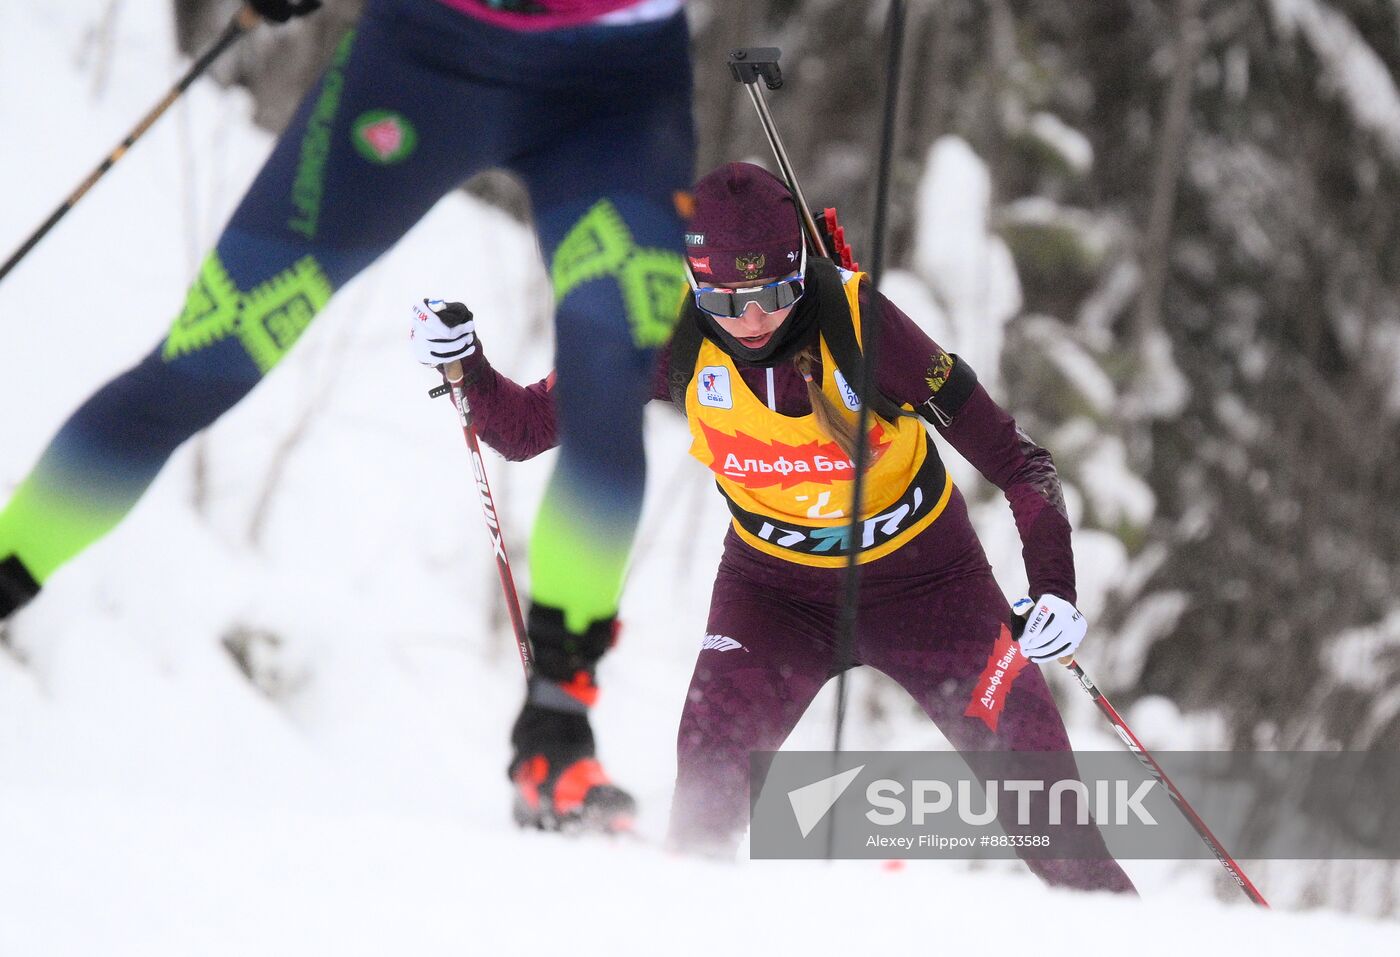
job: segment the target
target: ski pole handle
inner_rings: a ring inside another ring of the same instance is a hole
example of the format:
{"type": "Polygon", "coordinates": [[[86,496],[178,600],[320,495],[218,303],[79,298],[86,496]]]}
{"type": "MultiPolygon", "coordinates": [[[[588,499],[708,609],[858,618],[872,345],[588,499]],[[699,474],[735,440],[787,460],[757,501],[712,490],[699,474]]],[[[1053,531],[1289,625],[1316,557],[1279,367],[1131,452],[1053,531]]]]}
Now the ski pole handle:
{"type": "MultiPolygon", "coordinates": [[[[440,366],[447,384],[452,388],[454,401],[458,406],[464,427],[470,427],[471,423],[470,408],[463,391],[459,388],[464,381],[464,373],[460,359],[454,359],[440,366]]],[[[453,309],[446,309],[437,314],[445,327],[455,328],[472,320],[473,317],[469,309],[463,314],[453,309]]]]}
{"type": "MultiPolygon", "coordinates": [[[[449,386],[458,385],[464,382],[464,372],[462,368],[460,360],[454,360],[441,366],[444,377],[449,386]]],[[[464,396],[461,404],[466,405],[464,396]]],[[[469,419],[470,414],[469,405],[467,413],[469,419]]]]}
{"type": "MultiPolygon", "coordinates": [[[[1012,624],[1012,638],[1019,641],[1029,619],[1029,612],[1023,613],[1013,613],[1012,624]]],[[[1072,654],[1057,659],[1057,663],[1073,670],[1076,666],[1076,657],[1072,654]]]]}

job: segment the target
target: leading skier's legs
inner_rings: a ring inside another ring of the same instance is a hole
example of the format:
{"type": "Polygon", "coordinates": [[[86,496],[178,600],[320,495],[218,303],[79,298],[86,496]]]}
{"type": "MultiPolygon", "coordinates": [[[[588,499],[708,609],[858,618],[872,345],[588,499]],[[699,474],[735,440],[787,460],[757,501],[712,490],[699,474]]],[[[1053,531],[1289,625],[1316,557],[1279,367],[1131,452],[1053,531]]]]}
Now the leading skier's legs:
{"type": "MultiPolygon", "coordinates": [[[[439,23],[432,34],[372,2],[360,22],[339,44],[321,82],[310,91],[206,261],[167,337],[139,364],[103,387],[70,417],[0,515],[0,563],[42,585],[57,568],[119,523],[179,445],[239,401],[282,359],[333,292],[390,247],[437,199],[473,172],[535,147],[539,134],[534,128],[500,129],[501,118],[528,114],[532,99],[516,90],[446,73],[427,64],[454,40],[439,23]]],[[[452,23],[474,28],[474,22],[428,0],[416,6],[435,9],[452,23]]]]}
{"type": "Polygon", "coordinates": [[[598,49],[590,64],[576,64],[577,92],[559,99],[569,118],[561,135],[509,164],[526,183],[556,299],[556,401],[561,449],[533,529],[529,548],[532,601],[527,626],[538,669],[512,737],[516,749],[509,769],[518,786],[517,818],[549,827],[579,815],[606,826],[631,814],[631,800],[609,785],[595,758],[587,711],[596,697],[595,666],[612,641],[620,591],[641,507],[645,472],[642,424],[656,348],[668,340],[686,284],[680,258],[681,208],[694,171],[687,36],[683,17],[636,28],[576,31],[598,49]]]}
{"type": "MultiPolygon", "coordinates": [[[[167,338],[139,365],[103,388],[70,418],[0,516],[0,618],[29,597],[57,568],[120,522],[179,444],[238,402],[282,358],[335,291],[395,242],[440,196],[477,170],[504,164],[520,174],[529,189],[557,301],[562,454],[531,541],[536,599],[530,631],[542,677],[515,735],[520,753],[548,751],[557,766],[539,784],[552,789],[558,772],[594,753],[587,716],[596,662],[608,644],[644,484],[640,413],[654,348],[666,339],[681,291],[679,194],[693,174],[688,36],[683,15],[650,24],[518,32],[485,24],[433,0],[370,0],[356,32],[341,44],[323,80],[307,97],[207,260],[167,338]]],[[[569,781],[590,786],[604,779],[594,760],[569,781]]]]}

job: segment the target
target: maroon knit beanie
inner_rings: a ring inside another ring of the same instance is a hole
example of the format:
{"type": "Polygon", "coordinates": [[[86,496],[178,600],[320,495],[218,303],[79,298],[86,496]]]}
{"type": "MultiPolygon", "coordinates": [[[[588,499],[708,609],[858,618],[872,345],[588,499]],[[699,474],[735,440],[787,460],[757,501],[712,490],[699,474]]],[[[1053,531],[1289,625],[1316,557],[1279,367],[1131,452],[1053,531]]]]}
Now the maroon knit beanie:
{"type": "Polygon", "coordinates": [[[689,266],[698,283],[734,284],[787,275],[798,268],[803,241],[802,228],[793,198],[783,182],[759,166],[747,163],[729,163],[700,178],[693,191],[695,205],[685,238],[689,266]]]}

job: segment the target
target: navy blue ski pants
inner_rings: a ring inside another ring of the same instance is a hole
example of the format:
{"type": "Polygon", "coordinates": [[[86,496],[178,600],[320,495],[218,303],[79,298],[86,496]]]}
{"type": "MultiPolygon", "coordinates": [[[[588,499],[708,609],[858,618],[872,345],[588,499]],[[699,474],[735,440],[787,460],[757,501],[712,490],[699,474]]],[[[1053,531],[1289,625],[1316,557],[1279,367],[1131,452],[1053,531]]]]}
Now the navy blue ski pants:
{"type": "Polygon", "coordinates": [[[0,516],[0,558],[16,554],[39,582],[122,519],[179,444],[236,404],[278,363],[334,292],[393,245],[439,198],[482,169],[504,166],[524,182],[556,296],[557,386],[562,450],[531,544],[549,558],[535,563],[535,598],[562,607],[575,625],[613,612],[640,507],[644,477],[642,411],[654,349],[667,339],[682,289],[680,208],[694,171],[688,34],[683,15],[651,24],[520,33],[488,25],[432,0],[369,0],[360,22],[342,39],[322,79],[309,92],[204,264],[169,335],[139,364],[103,387],[68,420],[0,516]]]}

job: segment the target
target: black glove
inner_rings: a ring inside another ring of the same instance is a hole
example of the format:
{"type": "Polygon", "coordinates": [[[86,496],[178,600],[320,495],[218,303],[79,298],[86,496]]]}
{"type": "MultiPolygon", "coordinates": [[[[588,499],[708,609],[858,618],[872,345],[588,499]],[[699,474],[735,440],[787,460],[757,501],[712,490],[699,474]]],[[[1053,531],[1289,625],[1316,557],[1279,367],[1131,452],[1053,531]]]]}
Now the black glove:
{"type": "Polygon", "coordinates": [[[293,18],[305,16],[311,14],[322,6],[321,0],[298,0],[294,3],[289,0],[248,0],[249,5],[266,20],[278,23],[284,23],[293,18]]]}

